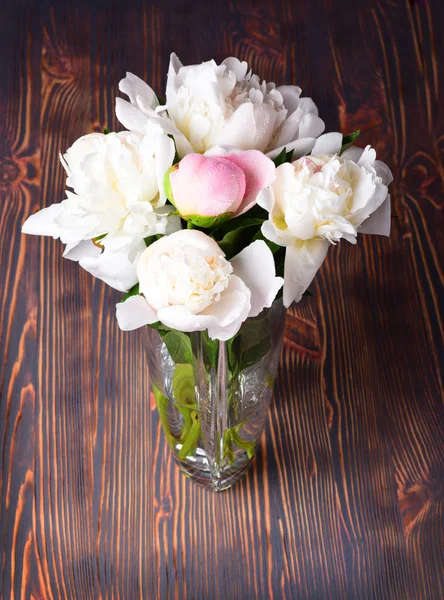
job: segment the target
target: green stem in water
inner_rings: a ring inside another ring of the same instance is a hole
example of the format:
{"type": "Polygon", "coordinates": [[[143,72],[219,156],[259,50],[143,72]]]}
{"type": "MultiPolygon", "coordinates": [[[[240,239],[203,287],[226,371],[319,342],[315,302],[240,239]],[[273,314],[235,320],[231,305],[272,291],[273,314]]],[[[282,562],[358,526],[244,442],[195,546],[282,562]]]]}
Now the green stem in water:
{"type": "Polygon", "coordinates": [[[191,415],[194,422],[186,435],[181,448],[178,453],[178,458],[183,459],[190,455],[194,455],[196,450],[198,440],[200,436],[201,430],[200,424],[200,420],[197,414],[193,411],[191,415]]]}
{"type": "Polygon", "coordinates": [[[163,395],[154,383],[152,383],[152,388],[159,416],[160,421],[164,430],[166,438],[172,449],[175,449],[176,444],[176,440],[169,430],[167,413],[169,401],[168,398],[163,395]]]}

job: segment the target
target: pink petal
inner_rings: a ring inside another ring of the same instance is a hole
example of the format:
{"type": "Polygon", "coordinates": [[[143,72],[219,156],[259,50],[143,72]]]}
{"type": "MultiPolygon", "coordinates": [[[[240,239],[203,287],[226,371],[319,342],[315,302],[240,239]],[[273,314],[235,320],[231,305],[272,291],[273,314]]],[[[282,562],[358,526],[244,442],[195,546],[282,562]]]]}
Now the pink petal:
{"type": "Polygon", "coordinates": [[[170,179],[174,204],[179,212],[183,215],[217,216],[226,213],[236,213],[245,195],[246,179],[243,170],[232,161],[225,160],[221,157],[208,157],[198,154],[189,154],[180,161],[178,169],[170,173],[170,179]]]}
{"type": "Polygon", "coordinates": [[[242,152],[226,155],[220,158],[220,159],[234,164],[241,168],[245,176],[246,182],[245,194],[241,204],[237,210],[237,215],[244,213],[252,207],[256,202],[256,198],[261,190],[271,185],[275,177],[275,166],[272,160],[267,157],[261,152],[257,150],[250,150],[242,152]]]}

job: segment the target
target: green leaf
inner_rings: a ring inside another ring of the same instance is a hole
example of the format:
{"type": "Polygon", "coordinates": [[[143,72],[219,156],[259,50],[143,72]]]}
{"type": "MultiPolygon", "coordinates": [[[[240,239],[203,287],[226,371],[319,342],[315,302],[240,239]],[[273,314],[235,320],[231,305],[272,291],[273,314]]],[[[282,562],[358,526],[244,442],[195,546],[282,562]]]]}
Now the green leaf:
{"type": "Polygon", "coordinates": [[[158,103],[160,106],[164,106],[166,104],[165,100],[160,97],[156,94],[156,96],[158,103]]]}
{"type": "Polygon", "coordinates": [[[122,300],[122,302],[124,302],[129,298],[131,297],[139,294],[139,283],[137,283],[127,292],[122,300]]]}
{"type": "Polygon", "coordinates": [[[310,297],[314,297],[314,294],[312,293],[308,290],[306,290],[303,294],[303,296],[310,297]]]}
{"type": "Polygon", "coordinates": [[[106,233],[101,235],[100,235],[92,239],[93,244],[101,248],[103,248],[103,245],[99,243],[102,240],[109,234],[106,233]]]}
{"type": "Polygon", "coordinates": [[[224,432],[223,439],[223,458],[228,461],[228,464],[231,465],[234,463],[235,459],[233,448],[232,428],[224,432]]]}
{"type": "MultiPolygon", "coordinates": [[[[240,252],[244,248],[251,243],[258,226],[257,219],[252,219],[253,222],[245,224],[225,234],[223,238],[219,241],[219,245],[226,255],[228,260],[240,252]]],[[[260,220],[259,224],[263,223],[260,220]]]]}
{"type": "Polygon", "coordinates": [[[245,351],[242,355],[241,370],[246,369],[256,364],[269,352],[270,348],[270,342],[268,338],[265,340],[263,340],[259,343],[245,351]]]}
{"type": "Polygon", "coordinates": [[[209,335],[207,329],[201,333],[202,337],[203,347],[204,360],[207,368],[211,368],[216,366],[218,357],[219,347],[219,340],[215,340],[211,339],[209,335]]]}
{"type": "Polygon", "coordinates": [[[234,428],[231,430],[231,435],[232,439],[236,445],[240,448],[244,449],[247,453],[247,454],[250,459],[254,456],[255,448],[256,444],[247,440],[243,440],[239,435],[234,428]]]}
{"type": "Polygon", "coordinates": [[[256,204],[245,213],[234,218],[232,222],[240,224],[243,220],[255,218],[260,219],[264,221],[268,219],[268,212],[263,208],[257,204],[256,204]]]}
{"type": "Polygon", "coordinates": [[[356,130],[356,131],[346,136],[343,136],[342,145],[340,152],[340,155],[347,149],[350,147],[360,134],[360,130],[356,130]]]}
{"type": "Polygon", "coordinates": [[[192,364],[176,364],[174,371],[172,383],[172,387],[174,399],[177,403],[190,409],[197,410],[195,390],[194,370],[192,364]]]}
{"type": "Polygon", "coordinates": [[[277,167],[287,162],[291,162],[293,153],[293,149],[287,152],[286,148],[284,147],[280,153],[273,159],[273,161],[276,167],[277,167]]]}
{"type": "Polygon", "coordinates": [[[161,336],[165,334],[167,334],[165,333],[172,330],[159,321],[151,324],[148,324],[148,326],[158,331],[161,336]]]}
{"type": "Polygon", "coordinates": [[[237,335],[227,342],[227,350],[229,366],[232,373],[239,372],[257,363],[270,349],[270,325],[268,320],[269,312],[266,308],[261,314],[256,317],[248,319],[242,326],[237,335]]]}
{"type": "Polygon", "coordinates": [[[253,226],[261,226],[268,217],[268,214],[265,219],[260,217],[248,217],[242,218],[240,217],[230,220],[230,223],[220,228],[222,230],[228,233],[232,233],[232,231],[237,229],[242,228],[253,226]]]}
{"type": "Polygon", "coordinates": [[[194,379],[194,371],[192,366],[188,364],[177,364],[174,371],[172,385],[174,405],[181,414],[183,418],[183,424],[181,428],[180,440],[184,443],[194,423],[194,420],[192,415],[196,413],[197,409],[194,379]]]}
{"type": "Polygon", "coordinates": [[[175,330],[169,330],[166,332],[159,331],[172,359],[176,364],[181,363],[181,364],[185,363],[192,364],[192,360],[193,358],[190,339],[188,335],[182,332],[175,330]]]}
{"type": "Polygon", "coordinates": [[[109,134],[110,132],[110,130],[106,127],[104,127],[103,132],[105,135],[109,134]]]}
{"type": "Polygon", "coordinates": [[[195,411],[191,411],[191,417],[194,421],[184,440],[181,448],[178,453],[178,458],[183,459],[190,455],[194,456],[196,450],[197,444],[199,438],[201,433],[201,429],[200,422],[198,415],[195,411]]]}
{"type": "Polygon", "coordinates": [[[144,240],[146,247],[149,247],[151,244],[160,239],[164,236],[160,234],[156,234],[154,235],[149,236],[145,238],[144,239],[144,240]]]}

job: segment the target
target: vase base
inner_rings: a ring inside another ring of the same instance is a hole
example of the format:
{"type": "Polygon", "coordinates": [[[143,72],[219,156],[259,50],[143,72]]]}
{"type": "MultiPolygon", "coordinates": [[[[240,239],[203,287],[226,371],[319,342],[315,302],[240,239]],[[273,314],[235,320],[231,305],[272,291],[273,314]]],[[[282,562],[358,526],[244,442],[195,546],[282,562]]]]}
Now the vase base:
{"type": "Polygon", "coordinates": [[[208,465],[204,465],[198,461],[192,462],[185,461],[175,458],[177,464],[183,474],[197,484],[204,488],[214,492],[220,492],[228,489],[238,482],[244,475],[251,464],[251,460],[224,469],[219,476],[212,473],[208,465]]]}

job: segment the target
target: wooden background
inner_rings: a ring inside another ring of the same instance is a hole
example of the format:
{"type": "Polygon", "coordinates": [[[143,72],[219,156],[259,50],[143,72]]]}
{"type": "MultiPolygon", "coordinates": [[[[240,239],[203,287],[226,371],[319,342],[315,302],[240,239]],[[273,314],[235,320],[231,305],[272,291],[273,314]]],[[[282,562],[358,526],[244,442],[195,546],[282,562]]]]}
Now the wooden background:
{"type": "Polygon", "coordinates": [[[442,269],[443,245],[443,74],[438,71],[443,48],[441,0],[307,1],[217,0],[202,2],[60,2],[3,0],[0,9],[0,351],[0,591],[2,599],[281,599],[444,599],[444,410],[442,398],[442,269]],[[161,94],[172,49],[187,63],[234,54],[249,61],[258,74],[277,83],[297,83],[315,100],[329,130],[362,128],[361,144],[371,143],[393,170],[393,225],[391,239],[363,236],[355,248],[345,242],[332,249],[316,279],[314,299],[304,300],[288,316],[286,341],[269,422],[254,466],[237,488],[214,496],[182,478],[173,464],[150,398],[149,378],[139,332],[121,333],[114,320],[114,306],[120,296],[62,257],[60,242],[20,235],[21,224],[35,209],[63,199],[65,177],[57,155],[83,133],[117,126],[113,109],[118,83],[127,69],[148,80],[161,94]]]}

